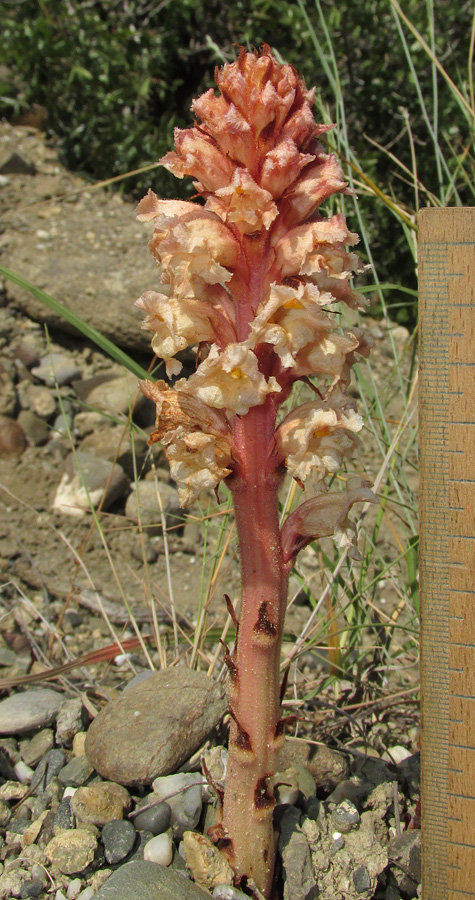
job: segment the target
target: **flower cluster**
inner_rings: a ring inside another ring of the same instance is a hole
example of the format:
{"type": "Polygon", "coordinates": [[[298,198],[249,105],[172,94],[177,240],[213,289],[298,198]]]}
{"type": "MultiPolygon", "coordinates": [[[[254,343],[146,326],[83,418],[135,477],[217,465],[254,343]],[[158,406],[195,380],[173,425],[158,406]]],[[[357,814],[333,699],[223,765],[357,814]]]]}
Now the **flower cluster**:
{"type": "MultiPolygon", "coordinates": [[[[242,51],[237,61],[216,71],[219,96],[211,89],[191,104],[196,119],[192,127],[175,132],[175,151],[167,153],[160,162],[179,178],[191,176],[201,202],[160,200],[151,190],[136,208],[139,220],[155,222],[150,249],[159,266],[158,291],[147,291],[136,303],[146,314],[143,327],[153,332],[152,348],[165,362],[168,377],[177,376],[183,367],[176,355],[190,345],[199,344],[201,361],[193,375],[178,380],[171,391],[163,384],[142,383],[142,389],[157,405],[157,429],[151,439],[163,442],[183,505],[190,505],[203,489],[215,488],[226,477],[231,487],[241,464],[235,423],[255,407],[263,406],[274,422],[273,447],[264,448],[263,457],[276,467],[284,465],[301,484],[310,474],[319,491],[327,474],[334,474],[356,450],[362,421],[346,391],[355,354],[367,355],[370,346],[358,328],[343,334],[333,313],[337,301],[362,310],[366,299],[352,287],[351,278],[364,268],[351,248],[359,238],[348,230],[343,215],[323,216],[318,207],[334,193],[349,193],[338,159],[327,152],[318,138],[331,127],[315,124],[311,109],[313,95],[290,65],[280,66],[266,45],[259,54],[242,51]],[[277,412],[295,381],[312,377],[316,388],[315,399],[296,408],[276,427],[277,412]]],[[[366,487],[349,489],[339,501],[323,493],[318,496],[319,509],[328,511],[335,531],[334,503],[346,513],[353,502],[370,497],[366,487]]],[[[304,504],[293,521],[306,536],[304,504]]],[[[306,519],[315,520],[314,507],[306,519]]]]}

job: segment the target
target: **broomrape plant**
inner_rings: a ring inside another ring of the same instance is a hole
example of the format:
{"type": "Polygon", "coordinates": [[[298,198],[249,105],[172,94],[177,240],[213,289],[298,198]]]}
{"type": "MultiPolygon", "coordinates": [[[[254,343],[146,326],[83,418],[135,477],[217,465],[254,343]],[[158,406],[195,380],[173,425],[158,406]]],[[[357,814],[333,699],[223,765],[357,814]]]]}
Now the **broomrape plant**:
{"type": "Polygon", "coordinates": [[[357,448],[362,421],[348,392],[354,354],[369,355],[369,342],[358,327],[342,334],[333,312],[338,301],[362,310],[366,299],[351,286],[352,275],[364,269],[356,254],[348,250],[359,238],[348,229],[343,215],[322,216],[317,209],[331,194],[349,192],[337,159],[326,152],[317,138],[332,126],[315,124],[311,109],[314,96],[290,65],[280,66],[266,44],[259,53],[240,52],[238,60],[215,71],[219,96],[211,89],[191,104],[196,120],[191,128],[175,131],[176,152],[168,152],[160,162],[177,177],[193,176],[195,190],[204,203],[159,199],[151,190],[136,208],[139,220],[155,222],[150,248],[160,267],[158,290],[146,292],[136,303],[146,314],[143,326],[153,332],[152,348],[165,362],[168,377],[178,376],[182,367],[175,354],[198,342],[200,363],[191,377],[178,379],[171,389],[164,381],[139,383],[144,394],[156,403],[156,429],[150,440],[163,443],[183,507],[191,505],[204,490],[216,490],[224,478],[233,496],[242,571],[242,599],[239,620],[231,608],[237,636],[233,652],[226,650],[231,721],[228,765],[221,823],[212,833],[236,870],[236,883],[256,887],[267,898],[271,896],[275,850],[273,821],[275,757],[284,740],[285,721],[281,713],[279,665],[289,574],[299,551],[314,539],[333,535],[339,547],[357,557],[355,524],[347,517],[354,502],[374,502],[368,481],[351,478],[342,490],[328,488],[328,482],[357,448]],[[286,469],[302,487],[310,482],[309,497],[279,526],[277,494],[286,469]],[[279,409],[298,380],[312,386],[314,399],[297,407],[277,424],[279,409]]]}

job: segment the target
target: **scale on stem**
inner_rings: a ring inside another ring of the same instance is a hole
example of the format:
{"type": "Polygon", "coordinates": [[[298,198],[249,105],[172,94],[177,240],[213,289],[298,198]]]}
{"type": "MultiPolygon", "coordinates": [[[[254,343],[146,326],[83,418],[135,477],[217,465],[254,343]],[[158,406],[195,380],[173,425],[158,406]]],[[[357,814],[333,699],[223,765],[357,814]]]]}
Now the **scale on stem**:
{"type": "Polygon", "coordinates": [[[357,558],[355,526],[348,516],[353,503],[375,501],[368,482],[358,477],[349,480],[342,491],[327,484],[357,449],[362,420],[348,391],[355,354],[367,356],[371,346],[359,327],[343,333],[334,314],[339,302],[362,310],[366,299],[352,288],[351,277],[364,268],[351,247],[359,238],[350,232],[342,215],[324,217],[318,207],[334,193],[349,193],[337,159],[327,153],[317,138],[332,126],[317,125],[310,110],[314,96],[290,65],[280,66],[266,44],[258,54],[241,51],[236,62],[215,71],[220,95],[211,89],[191,104],[196,120],[191,128],[175,131],[175,151],[167,153],[160,162],[179,178],[189,174],[202,203],[159,199],[151,190],[136,208],[139,220],[155,222],[150,248],[160,267],[157,289],[144,294],[136,304],[146,312],[144,327],[153,332],[152,348],[165,362],[168,377],[179,376],[182,366],[175,354],[192,344],[199,344],[197,371],[173,384],[141,382],[141,390],[157,404],[156,430],[150,440],[163,442],[182,505],[190,505],[205,490],[217,490],[224,479],[233,496],[241,559],[242,595],[235,647],[225,655],[229,670],[229,709],[231,716],[228,766],[221,825],[212,834],[234,869],[238,885],[271,897],[275,849],[273,822],[275,756],[284,739],[285,721],[281,715],[279,664],[289,573],[299,551],[311,541],[333,534],[339,547],[357,558]],[[277,496],[286,468],[305,491],[302,503],[279,525],[277,496]],[[314,399],[297,407],[278,424],[279,409],[298,380],[313,386],[314,399]]]}

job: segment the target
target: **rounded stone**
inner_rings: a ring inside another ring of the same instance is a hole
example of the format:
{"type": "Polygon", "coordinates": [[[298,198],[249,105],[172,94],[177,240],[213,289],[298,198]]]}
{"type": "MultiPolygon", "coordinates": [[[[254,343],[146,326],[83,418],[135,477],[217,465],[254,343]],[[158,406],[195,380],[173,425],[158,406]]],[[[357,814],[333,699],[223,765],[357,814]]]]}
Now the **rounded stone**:
{"type": "Polygon", "coordinates": [[[26,436],[22,427],[14,420],[6,416],[0,415],[0,457],[20,457],[26,448],[26,436]]]}
{"type": "Polygon", "coordinates": [[[108,822],[102,829],[101,839],[104,846],[105,857],[107,862],[111,865],[117,864],[124,859],[130,853],[134,846],[136,838],[136,831],[134,826],[131,821],[118,819],[108,822]]]}
{"type": "Polygon", "coordinates": [[[50,725],[56,719],[59,709],[64,701],[63,696],[52,689],[44,688],[33,690],[29,690],[22,693],[15,694],[0,702],[0,735],[21,734],[50,725]]]}
{"type": "Polygon", "coordinates": [[[183,666],[159,671],[122,694],[120,698],[102,709],[91,724],[86,739],[86,753],[94,768],[105,778],[124,784],[148,784],[158,776],[174,772],[203,742],[225,713],[227,703],[223,686],[209,679],[206,675],[183,666]]]}
{"type": "Polygon", "coordinates": [[[58,781],[65,786],[79,787],[84,784],[86,780],[90,777],[94,770],[91,764],[85,754],[72,758],[69,763],[60,770],[58,774],[58,781]]]}
{"type": "Polygon", "coordinates": [[[334,809],[331,816],[333,824],[336,830],[344,834],[348,833],[360,823],[360,815],[353,803],[348,800],[344,800],[334,809]]]}
{"type": "Polygon", "coordinates": [[[49,842],[45,851],[46,855],[52,864],[58,868],[64,874],[74,874],[82,871],[93,861],[97,843],[97,839],[92,833],[84,829],[76,829],[60,833],[49,842]]]}
{"type": "Polygon", "coordinates": [[[354,886],[358,894],[366,893],[371,890],[372,886],[372,882],[367,868],[363,865],[356,869],[353,873],[353,880],[354,886]]]}
{"type": "Polygon", "coordinates": [[[122,819],[124,812],[130,805],[130,797],[125,788],[118,784],[109,782],[102,782],[78,788],[71,799],[71,807],[72,811],[80,821],[100,826],[105,824],[115,819],[122,819]]]}
{"type": "Polygon", "coordinates": [[[126,864],[114,872],[96,894],[94,900],[152,900],[209,900],[209,893],[168,867],[159,866],[155,863],[146,861],[134,861],[126,864]]]}
{"type": "Polygon", "coordinates": [[[325,747],[319,747],[316,753],[306,764],[315,780],[317,788],[330,792],[341,782],[348,777],[348,765],[344,756],[336,750],[325,747]]]}
{"type": "Polygon", "coordinates": [[[154,836],[146,843],[144,849],[144,860],[153,862],[163,866],[169,866],[173,858],[173,842],[169,834],[165,833],[154,836]]]}
{"type": "Polygon", "coordinates": [[[136,829],[140,831],[150,831],[153,835],[157,835],[167,830],[170,824],[171,818],[171,808],[167,802],[163,801],[155,804],[148,809],[141,811],[134,818],[134,824],[136,829]]]}

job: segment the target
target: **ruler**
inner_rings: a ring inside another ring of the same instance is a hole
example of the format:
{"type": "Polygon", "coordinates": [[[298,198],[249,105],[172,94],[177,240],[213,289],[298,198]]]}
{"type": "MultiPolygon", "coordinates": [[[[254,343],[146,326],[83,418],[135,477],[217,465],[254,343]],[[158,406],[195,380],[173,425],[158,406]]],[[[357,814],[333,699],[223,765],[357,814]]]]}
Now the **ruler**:
{"type": "Polygon", "coordinates": [[[419,213],[420,338],[420,508],[421,530],[420,561],[421,597],[421,686],[422,842],[422,878],[423,900],[464,900],[475,895],[475,208],[425,209],[419,213]]]}

